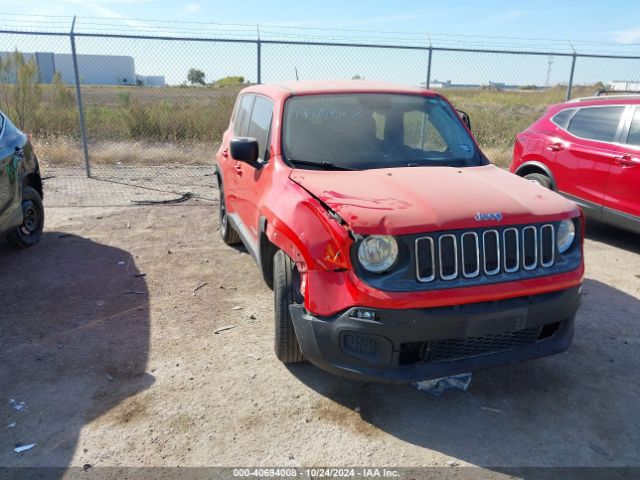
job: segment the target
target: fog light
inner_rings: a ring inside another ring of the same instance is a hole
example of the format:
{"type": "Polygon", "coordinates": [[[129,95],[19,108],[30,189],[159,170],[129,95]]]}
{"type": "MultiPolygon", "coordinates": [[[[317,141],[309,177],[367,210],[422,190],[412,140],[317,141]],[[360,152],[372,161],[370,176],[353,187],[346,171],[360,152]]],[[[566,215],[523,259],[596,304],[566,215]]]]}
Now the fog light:
{"type": "Polygon", "coordinates": [[[359,309],[355,309],[350,312],[350,317],[359,319],[364,320],[377,320],[376,312],[372,310],[357,308],[359,309]]]}

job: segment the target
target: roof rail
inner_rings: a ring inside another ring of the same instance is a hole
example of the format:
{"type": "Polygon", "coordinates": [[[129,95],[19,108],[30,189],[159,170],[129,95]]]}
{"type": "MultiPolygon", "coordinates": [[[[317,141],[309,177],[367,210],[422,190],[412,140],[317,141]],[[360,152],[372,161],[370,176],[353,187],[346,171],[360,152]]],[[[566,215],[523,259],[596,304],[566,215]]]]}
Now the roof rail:
{"type": "Polygon", "coordinates": [[[569,100],[572,102],[576,102],[598,100],[606,100],[614,97],[617,99],[640,99],[640,91],[636,90],[611,90],[601,89],[596,92],[596,95],[592,96],[581,97],[569,100]]]}
{"type": "Polygon", "coordinates": [[[597,91],[596,96],[616,95],[620,94],[625,95],[625,94],[634,95],[640,95],[640,90],[606,90],[606,88],[602,88],[597,91]]]}

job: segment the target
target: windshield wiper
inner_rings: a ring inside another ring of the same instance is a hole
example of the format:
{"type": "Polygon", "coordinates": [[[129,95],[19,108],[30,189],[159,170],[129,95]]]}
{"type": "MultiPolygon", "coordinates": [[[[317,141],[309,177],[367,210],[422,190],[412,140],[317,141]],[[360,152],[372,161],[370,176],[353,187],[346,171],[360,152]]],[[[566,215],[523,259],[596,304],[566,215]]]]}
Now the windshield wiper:
{"type": "Polygon", "coordinates": [[[327,170],[336,170],[353,171],[357,169],[339,165],[329,162],[324,161],[322,162],[316,162],[287,158],[288,162],[292,164],[312,166],[327,170]]]}
{"type": "Polygon", "coordinates": [[[418,159],[421,163],[415,162],[410,162],[404,165],[410,167],[425,167],[444,166],[453,167],[457,168],[464,165],[464,161],[453,159],[418,159]],[[462,165],[459,164],[462,163],[462,165]]]}

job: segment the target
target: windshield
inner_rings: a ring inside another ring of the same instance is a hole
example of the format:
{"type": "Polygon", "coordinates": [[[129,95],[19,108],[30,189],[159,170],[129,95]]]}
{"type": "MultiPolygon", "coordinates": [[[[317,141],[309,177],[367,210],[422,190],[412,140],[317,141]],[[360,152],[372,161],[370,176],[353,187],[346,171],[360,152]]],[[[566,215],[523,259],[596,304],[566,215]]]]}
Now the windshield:
{"type": "Polygon", "coordinates": [[[283,131],[283,150],[285,157],[294,167],[305,168],[366,169],[411,166],[447,166],[460,167],[484,165],[486,161],[450,105],[440,97],[427,97],[415,95],[367,93],[362,94],[311,95],[292,97],[285,104],[283,131]]]}

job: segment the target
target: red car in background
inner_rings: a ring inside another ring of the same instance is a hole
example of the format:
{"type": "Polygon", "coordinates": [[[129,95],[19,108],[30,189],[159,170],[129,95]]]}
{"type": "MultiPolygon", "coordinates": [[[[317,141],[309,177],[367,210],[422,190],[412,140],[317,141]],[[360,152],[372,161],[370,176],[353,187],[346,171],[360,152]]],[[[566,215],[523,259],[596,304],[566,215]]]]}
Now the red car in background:
{"type": "Polygon", "coordinates": [[[640,234],[640,95],[619,95],[582,98],[551,106],[545,115],[517,136],[510,171],[556,191],[579,204],[588,216],[640,234]]]}

